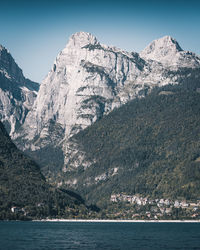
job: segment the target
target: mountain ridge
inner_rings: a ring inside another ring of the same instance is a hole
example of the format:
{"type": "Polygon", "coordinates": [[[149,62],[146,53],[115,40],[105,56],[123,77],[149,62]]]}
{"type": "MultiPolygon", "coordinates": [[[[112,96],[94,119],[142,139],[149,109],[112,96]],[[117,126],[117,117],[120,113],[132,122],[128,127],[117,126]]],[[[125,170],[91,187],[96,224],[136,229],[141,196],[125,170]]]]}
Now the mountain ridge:
{"type": "Polygon", "coordinates": [[[145,59],[150,60],[154,60],[159,62],[167,66],[184,67],[188,67],[188,66],[192,68],[194,67],[198,67],[200,62],[200,57],[191,52],[183,50],[175,39],[170,36],[165,36],[161,38],[156,40],[155,40],[147,46],[144,50],[140,52],[140,56],[145,59]]]}
{"type": "Polygon", "coordinates": [[[184,51],[175,39],[168,36],[155,40],[141,52],[129,52],[102,44],[91,33],[79,32],[71,36],[66,46],[58,55],[49,73],[41,84],[38,92],[38,84],[25,79],[22,72],[6,49],[1,46],[0,53],[0,111],[1,119],[17,145],[36,160],[42,166],[42,170],[49,182],[60,188],[66,187],[80,192],[89,203],[97,202],[101,205],[109,200],[112,193],[120,193],[148,195],[166,197],[168,193],[173,197],[195,199],[199,198],[198,194],[199,180],[199,164],[197,160],[200,156],[198,137],[198,126],[200,62],[200,57],[191,52],[184,51]]]}
{"type": "MultiPolygon", "coordinates": [[[[31,111],[28,114],[23,125],[15,135],[15,141],[21,149],[37,153],[42,149],[48,147],[59,149],[64,154],[64,165],[67,165],[68,160],[67,158],[69,146],[68,139],[81,130],[92,124],[116,108],[137,97],[145,97],[156,86],[163,86],[169,84],[179,84],[185,76],[184,68],[200,68],[200,62],[199,57],[191,53],[188,54],[180,49],[178,44],[175,44],[176,50],[171,50],[176,54],[175,59],[176,65],[170,66],[155,60],[145,59],[144,52],[142,58],[138,52],[128,52],[101,44],[94,35],[84,32],[78,32],[71,36],[66,46],[58,55],[51,70],[42,83],[36,100],[31,111]]],[[[167,36],[160,40],[169,40],[176,42],[167,36]]]]}
{"type": "Polygon", "coordinates": [[[1,45],[0,48],[0,108],[0,119],[4,124],[9,134],[13,137],[18,127],[20,127],[23,123],[27,114],[31,108],[37,95],[37,91],[39,90],[39,84],[31,81],[31,80],[25,78],[22,71],[17,64],[7,49],[1,45]]]}

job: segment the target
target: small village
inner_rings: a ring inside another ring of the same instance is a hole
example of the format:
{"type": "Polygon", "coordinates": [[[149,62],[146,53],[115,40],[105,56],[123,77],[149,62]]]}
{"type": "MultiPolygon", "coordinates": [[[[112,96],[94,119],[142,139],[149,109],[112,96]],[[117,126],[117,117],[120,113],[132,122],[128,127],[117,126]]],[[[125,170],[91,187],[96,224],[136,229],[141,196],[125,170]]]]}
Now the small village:
{"type": "Polygon", "coordinates": [[[196,219],[200,217],[200,199],[195,202],[183,200],[175,200],[160,198],[162,199],[153,199],[146,197],[142,197],[138,195],[116,194],[112,194],[110,200],[113,203],[118,204],[122,204],[126,205],[127,209],[126,213],[122,214],[118,212],[119,213],[115,215],[122,216],[136,218],[140,218],[142,217],[148,219],[170,218],[173,217],[183,217],[187,218],[196,219]]]}
{"type": "MultiPolygon", "coordinates": [[[[196,220],[200,219],[200,200],[194,201],[179,200],[165,199],[164,198],[158,199],[154,199],[147,197],[143,197],[139,195],[129,195],[122,193],[120,194],[112,194],[110,198],[110,205],[104,210],[99,213],[89,213],[88,216],[84,217],[86,219],[127,219],[138,220],[142,219],[147,220],[154,220],[165,219],[163,220],[186,219],[196,220]]],[[[11,212],[25,217],[30,215],[29,209],[25,208],[21,208],[14,206],[11,208],[11,212]]],[[[37,210],[44,208],[45,204],[41,203],[36,204],[37,210]]],[[[77,219],[77,216],[72,217],[77,219]]]]}

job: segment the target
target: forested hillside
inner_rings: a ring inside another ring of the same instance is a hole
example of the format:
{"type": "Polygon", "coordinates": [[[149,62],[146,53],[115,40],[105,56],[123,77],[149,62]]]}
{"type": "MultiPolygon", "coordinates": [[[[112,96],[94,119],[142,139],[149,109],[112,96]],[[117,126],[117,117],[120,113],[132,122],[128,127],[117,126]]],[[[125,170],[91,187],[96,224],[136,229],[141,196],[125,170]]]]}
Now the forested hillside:
{"type": "Polygon", "coordinates": [[[13,143],[1,123],[0,124],[0,219],[25,219],[53,217],[60,217],[71,218],[79,216],[83,217],[87,215],[88,211],[81,197],[69,191],[56,189],[50,186],[46,181],[43,175],[41,174],[39,166],[32,160],[19,151],[13,143]]]}
{"type": "Polygon", "coordinates": [[[200,199],[200,118],[200,105],[199,80],[194,77],[193,84],[186,79],[182,85],[172,86],[168,86],[154,89],[151,94],[144,98],[134,100],[114,111],[83,131],[72,137],[71,141],[77,145],[81,151],[85,153],[85,160],[92,163],[89,167],[84,169],[83,166],[65,173],[64,179],[73,180],[77,180],[73,188],[79,191],[85,196],[87,200],[100,204],[109,199],[112,193],[118,193],[139,194],[144,196],[165,198],[188,199],[200,199]]]}

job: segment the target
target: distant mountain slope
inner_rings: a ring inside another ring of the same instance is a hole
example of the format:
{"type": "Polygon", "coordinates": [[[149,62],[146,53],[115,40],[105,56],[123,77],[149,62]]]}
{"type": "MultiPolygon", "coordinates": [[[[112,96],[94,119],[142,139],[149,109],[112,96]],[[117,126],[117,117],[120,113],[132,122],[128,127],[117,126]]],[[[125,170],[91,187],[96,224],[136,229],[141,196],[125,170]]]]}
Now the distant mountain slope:
{"type": "Polygon", "coordinates": [[[40,218],[50,216],[58,216],[69,217],[78,216],[82,210],[87,215],[87,210],[82,199],[71,192],[66,191],[53,188],[48,184],[47,184],[43,175],[42,175],[38,166],[35,162],[20,152],[12,142],[1,122],[0,123],[0,219],[17,219],[29,217],[30,218],[40,218]],[[16,208],[20,211],[16,213],[11,211],[11,207],[16,208]]]}
{"type": "Polygon", "coordinates": [[[7,49],[0,45],[0,120],[2,121],[10,135],[12,136],[15,132],[23,123],[28,112],[31,108],[37,95],[37,91],[39,90],[39,84],[31,81],[25,78],[21,69],[20,69],[7,49]]]}
{"type": "Polygon", "coordinates": [[[200,115],[200,77],[196,78],[198,72],[194,71],[193,84],[186,79],[182,85],[164,87],[155,89],[151,94],[144,98],[134,100],[107,115],[93,125],[80,132],[72,137],[69,143],[71,150],[68,155],[68,161],[62,181],[65,186],[70,187],[81,192],[88,200],[100,204],[109,199],[112,193],[117,193],[140,194],[144,196],[157,197],[189,199],[200,199],[200,115]]]}

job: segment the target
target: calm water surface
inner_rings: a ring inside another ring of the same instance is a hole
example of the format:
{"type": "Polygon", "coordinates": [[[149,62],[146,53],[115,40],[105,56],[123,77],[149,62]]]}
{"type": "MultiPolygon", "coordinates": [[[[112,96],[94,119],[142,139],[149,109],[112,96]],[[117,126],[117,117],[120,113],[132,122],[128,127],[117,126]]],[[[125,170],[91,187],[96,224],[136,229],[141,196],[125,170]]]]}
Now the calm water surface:
{"type": "Polygon", "coordinates": [[[0,250],[43,250],[50,249],[48,250],[75,249],[107,249],[111,250],[124,249],[150,249],[154,250],[169,249],[200,249],[200,223],[108,223],[98,222],[100,223],[74,222],[0,222],[0,250]]]}

